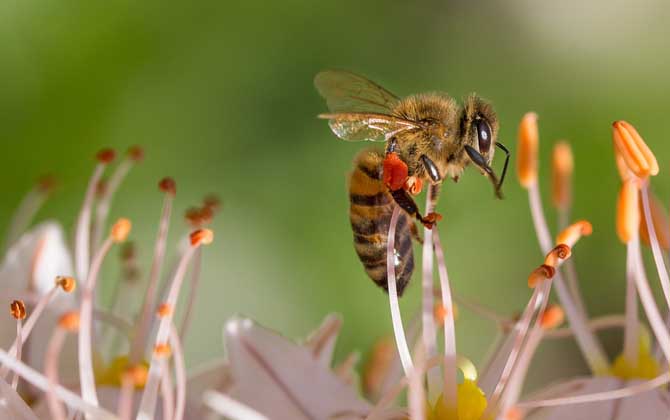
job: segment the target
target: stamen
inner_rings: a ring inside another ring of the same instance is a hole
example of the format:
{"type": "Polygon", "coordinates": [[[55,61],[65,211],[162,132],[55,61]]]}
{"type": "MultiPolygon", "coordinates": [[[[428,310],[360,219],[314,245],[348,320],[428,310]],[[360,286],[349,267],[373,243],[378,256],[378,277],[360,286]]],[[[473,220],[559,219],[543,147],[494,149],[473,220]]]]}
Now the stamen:
{"type": "Polygon", "coordinates": [[[145,348],[151,321],[151,313],[154,308],[158,283],[164,260],[168,234],[170,217],[175,194],[176,194],[176,182],[170,177],[162,179],[159,183],[159,189],[165,193],[162,211],[160,218],[159,227],[155,244],[153,257],[149,279],[147,288],[142,305],[142,313],[138,326],[137,332],[132,344],[129,358],[132,364],[136,364],[140,359],[145,348]]]}
{"type": "Polygon", "coordinates": [[[221,207],[221,202],[219,198],[219,197],[213,194],[208,194],[203,200],[203,207],[208,208],[213,212],[215,213],[219,211],[221,207]]]}
{"type": "Polygon", "coordinates": [[[204,393],[203,398],[203,403],[220,415],[224,416],[233,420],[268,420],[268,418],[240,402],[235,400],[224,394],[210,390],[204,393]]]}
{"type": "Polygon", "coordinates": [[[622,155],[618,152],[617,148],[614,148],[615,161],[618,173],[622,182],[625,182],[634,176],[628,167],[622,155]]]}
{"type": "Polygon", "coordinates": [[[569,143],[565,142],[559,142],[553,147],[552,162],[552,201],[555,207],[560,211],[564,211],[570,207],[572,199],[572,174],[574,166],[572,152],[569,143]]]}
{"type": "MultiPolygon", "coordinates": [[[[424,238],[422,256],[422,334],[423,344],[427,359],[437,355],[436,332],[436,328],[432,311],[434,304],[433,289],[434,289],[433,266],[433,236],[432,229],[424,228],[424,238]]],[[[440,378],[440,374],[439,369],[430,369],[427,374],[428,386],[428,395],[429,401],[434,401],[439,394],[440,378]]],[[[426,196],[425,214],[434,213],[437,197],[433,195],[433,188],[428,188],[426,196]]]]}
{"type": "Polygon", "coordinates": [[[529,112],[522,119],[519,128],[518,140],[519,140],[517,155],[517,170],[520,183],[524,188],[528,188],[537,183],[538,169],[538,148],[539,138],[537,122],[537,114],[529,112]]]}
{"type": "Polygon", "coordinates": [[[174,420],[182,420],[184,415],[186,399],[186,381],[187,381],[185,364],[181,340],[180,339],[177,330],[172,326],[170,334],[170,341],[173,351],[174,356],[176,391],[177,398],[176,399],[174,420]]]}
{"type": "Polygon", "coordinates": [[[556,272],[555,268],[552,266],[543,264],[531,272],[528,278],[528,286],[531,288],[535,288],[539,284],[543,283],[547,279],[553,278],[556,272]]]}
{"type": "Polygon", "coordinates": [[[409,376],[413,368],[413,364],[407,343],[398,302],[396,283],[395,263],[394,259],[396,226],[401,211],[400,207],[395,206],[392,215],[388,232],[387,249],[387,277],[389,302],[392,321],[396,344],[405,376],[409,376]]]}
{"type": "Polygon", "coordinates": [[[5,251],[17,241],[20,236],[27,228],[48,197],[53,191],[56,184],[55,179],[51,176],[44,176],[38,180],[37,184],[24,197],[15,211],[9,223],[9,227],[5,241],[5,251]]]}
{"type": "Polygon", "coordinates": [[[94,405],[98,405],[98,401],[95,382],[92,358],[92,325],[93,303],[97,279],[102,263],[114,243],[118,243],[124,240],[130,232],[131,226],[130,221],[122,218],[117,221],[113,226],[109,237],[105,240],[93,259],[91,265],[87,282],[84,285],[81,299],[80,316],[81,330],[78,341],[80,383],[82,396],[86,401],[94,405]]]}
{"type": "MultiPolygon", "coordinates": [[[[670,222],[668,219],[668,215],[663,205],[655,195],[649,191],[650,196],[649,201],[651,217],[660,247],[666,251],[670,249],[670,222]]],[[[647,223],[645,218],[642,218],[639,225],[639,229],[641,241],[648,246],[651,246],[648,231],[647,223]]],[[[639,211],[643,213],[642,203],[639,199],[639,211]]]]}
{"type": "MultiPolygon", "coordinates": [[[[58,398],[73,409],[84,412],[97,420],[115,420],[116,418],[113,414],[97,406],[88,403],[76,394],[56,383],[54,392],[58,398]]],[[[51,384],[48,378],[24,363],[15,359],[2,349],[0,349],[0,362],[7,366],[13,371],[17,373],[27,381],[44,392],[49,392],[51,384]]]]}
{"type": "Polygon", "coordinates": [[[162,415],[167,419],[174,419],[174,394],[172,380],[169,370],[169,362],[167,357],[159,359],[161,366],[162,375],[160,383],[163,409],[162,415]]]}
{"type": "Polygon", "coordinates": [[[162,304],[158,306],[157,315],[161,318],[172,314],[173,309],[172,309],[171,305],[170,305],[166,303],[162,303],[162,304]]]}
{"type": "Polygon", "coordinates": [[[640,227],[639,194],[638,182],[633,179],[629,179],[622,184],[617,201],[617,217],[616,230],[620,240],[625,244],[629,243],[633,236],[639,231],[640,227]]]}
{"type": "Polygon", "coordinates": [[[653,255],[665,299],[668,306],[670,307],[670,280],[658,239],[656,233],[654,223],[651,214],[648,190],[648,185],[644,184],[641,189],[642,200],[644,215],[653,255]]]}
{"type": "MultiPolygon", "coordinates": [[[[22,334],[22,321],[26,316],[26,310],[24,302],[20,300],[14,300],[10,305],[10,312],[13,317],[17,320],[16,333],[16,339],[17,345],[16,356],[17,360],[21,360],[22,354],[21,356],[23,343],[22,334]]],[[[12,389],[16,390],[18,385],[19,376],[15,373],[13,376],[11,385],[12,389]]]]}
{"type": "Polygon", "coordinates": [[[77,221],[75,233],[75,264],[77,277],[81,280],[87,279],[90,259],[90,233],[91,211],[96,188],[106,167],[114,158],[114,151],[109,149],[103,149],[98,153],[97,158],[99,162],[95,169],[87,187],[82,206],[77,221]]]}
{"type": "Polygon", "coordinates": [[[92,246],[97,249],[102,239],[102,235],[104,231],[104,227],[108,217],[111,202],[118,189],[133,165],[143,160],[144,156],[144,152],[142,148],[138,146],[133,146],[126,152],[126,158],[119,164],[110,178],[105,189],[100,196],[96,210],[96,219],[92,229],[92,246]]]}
{"type": "Polygon", "coordinates": [[[591,235],[593,230],[591,225],[588,221],[582,220],[572,224],[562,231],[557,237],[556,243],[561,244],[565,244],[572,248],[576,243],[582,236],[587,236],[591,235]]]}
{"type": "MultiPolygon", "coordinates": [[[[160,319],[155,340],[155,345],[149,372],[149,378],[143,394],[138,415],[138,420],[148,420],[154,417],[155,408],[159,383],[162,376],[162,365],[160,359],[164,354],[165,346],[170,346],[166,344],[173,318],[173,312],[160,319]]],[[[182,256],[169,289],[166,301],[171,307],[175,307],[178,299],[179,293],[188,265],[199,246],[208,244],[213,241],[213,232],[206,229],[202,229],[196,231],[191,234],[191,245],[182,256]]]]}
{"type": "Polygon", "coordinates": [[[195,254],[191,271],[191,277],[190,288],[186,308],[179,331],[180,331],[180,339],[184,340],[189,327],[191,323],[192,315],[195,308],[195,304],[199,282],[201,272],[202,260],[202,250],[198,249],[195,254]]]}
{"type": "MultiPolygon", "coordinates": [[[[409,380],[408,393],[409,419],[415,419],[422,420],[426,419],[426,397],[424,389],[424,381],[425,361],[426,357],[420,341],[414,351],[416,363],[408,379],[409,380]]],[[[455,410],[457,406],[453,406],[455,410]]]]}
{"type": "Polygon", "coordinates": [[[457,362],[456,343],[453,306],[448,274],[444,255],[437,228],[434,226],[433,238],[440,282],[442,304],[446,312],[443,325],[444,331],[444,366],[443,401],[448,410],[455,409],[457,406],[458,397],[457,392],[457,362]]]}
{"type": "Polygon", "coordinates": [[[65,293],[70,293],[76,289],[76,281],[74,278],[67,276],[57,276],[56,279],[56,285],[61,287],[63,291],[67,292],[65,293]]]}
{"type": "Polygon", "coordinates": [[[634,127],[625,121],[617,121],[613,123],[613,139],[614,145],[630,170],[639,178],[643,179],[651,176],[657,175],[659,171],[658,163],[654,155],[634,127]]]}
{"type": "Polygon", "coordinates": [[[545,258],[544,264],[551,267],[556,268],[571,256],[571,248],[565,244],[561,243],[549,252],[545,258]]]}
{"type": "Polygon", "coordinates": [[[58,375],[59,367],[59,358],[67,332],[76,332],[79,326],[79,315],[75,312],[68,312],[61,317],[55,330],[50,339],[45,355],[44,365],[45,375],[48,379],[49,383],[49,387],[47,393],[47,401],[52,418],[59,420],[65,420],[65,412],[63,407],[56,394],[56,388],[59,383],[58,375]]]}

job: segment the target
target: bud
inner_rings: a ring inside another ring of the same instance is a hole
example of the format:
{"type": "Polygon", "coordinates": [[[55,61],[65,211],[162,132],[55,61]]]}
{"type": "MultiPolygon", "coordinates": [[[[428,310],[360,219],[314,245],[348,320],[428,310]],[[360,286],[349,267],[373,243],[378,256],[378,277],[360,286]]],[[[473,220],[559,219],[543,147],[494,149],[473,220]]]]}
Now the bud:
{"type": "Polygon", "coordinates": [[[538,158],[539,136],[537,122],[537,114],[530,112],[525,114],[520,123],[518,136],[517,167],[517,171],[520,183],[524,188],[528,188],[537,182],[538,172],[538,158]]]}
{"type": "Polygon", "coordinates": [[[613,123],[613,138],[614,146],[623,159],[630,171],[638,177],[641,178],[657,175],[659,171],[658,163],[654,155],[634,127],[625,121],[618,121],[613,123]]]}

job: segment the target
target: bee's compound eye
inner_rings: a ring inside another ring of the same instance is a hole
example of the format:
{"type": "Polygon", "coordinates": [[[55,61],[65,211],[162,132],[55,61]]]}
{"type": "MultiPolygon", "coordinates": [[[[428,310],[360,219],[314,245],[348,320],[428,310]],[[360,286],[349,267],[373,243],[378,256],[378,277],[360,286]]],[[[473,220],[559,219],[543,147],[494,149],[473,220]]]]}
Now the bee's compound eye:
{"type": "Polygon", "coordinates": [[[474,122],[474,126],[477,132],[478,140],[479,152],[483,154],[488,153],[491,145],[491,130],[489,125],[484,119],[479,119],[474,122]]]}

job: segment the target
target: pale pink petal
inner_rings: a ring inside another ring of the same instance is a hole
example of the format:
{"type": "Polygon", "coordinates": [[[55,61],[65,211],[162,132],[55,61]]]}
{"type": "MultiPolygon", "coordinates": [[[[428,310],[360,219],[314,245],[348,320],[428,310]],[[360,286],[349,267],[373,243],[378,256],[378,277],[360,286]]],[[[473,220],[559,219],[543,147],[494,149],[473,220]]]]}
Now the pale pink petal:
{"type": "Polygon", "coordinates": [[[28,406],[25,402],[12,387],[4,381],[0,379],[0,418],[4,419],[21,420],[37,420],[39,419],[33,411],[28,406]]]}
{"type": "Polygon", "coordinates": [[[307,340],[305,342],[304,346],[311,350],[316,358],[325,366],[327,367],[331,366],[336,343],[341,328],[342,322],[341,317],[336,314],[329,314],[315,331],[311,333],[307,340]]]}
{"type": "Polygon", "coordinates": [[[230,362],[231,373],[234,383],[229,395],[259,412],[272,418],[309,419],[322,419],[354,414],[363,415],[370,410],[370,406],[358,397],[356,391],[345,383],[313,357],[311,351],[304,347],[296,344],[273,332],[257,325],[248,319],[233,319],[227,323],[225,331],[226,346],[230,362]]]}

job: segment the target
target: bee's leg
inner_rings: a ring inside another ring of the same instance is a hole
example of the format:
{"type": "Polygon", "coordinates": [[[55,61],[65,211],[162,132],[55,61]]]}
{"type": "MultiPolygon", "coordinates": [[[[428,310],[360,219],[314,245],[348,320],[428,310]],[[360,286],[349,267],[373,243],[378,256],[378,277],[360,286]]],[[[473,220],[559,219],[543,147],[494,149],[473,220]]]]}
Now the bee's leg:
{"type": "Polygon", "coordinates": [[[412,217],[416,218],[419,221],[427,228],[431,229],[435,223],[442,219],[441,215],[434,213],[428,213],[425,217],[421,215],[418,207],[413,199],[405,189],[398,189],[390,192],[397,204],[412,217]]]}
{"type": "MultiPolygon", "coordinates": [[[[495,194],[497,198],[502,199],[503,197],[501,190],[501,184],[492,169],[487,163],[485,159],[482,155],[469,145],[465,145],[465,150],[473,163],[483,170],[490,180],[493,185],[495,194]]],[[[506,171],[507,162],[504,170],[506,171]]]]}
{"type": "Polygon", "coordinates": [[[410,226],[410,231],[412,238],[420,244],[423,244],[423,239],[420,234],[416,225],[413,221],[410,226]]]}

